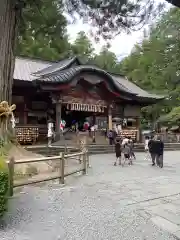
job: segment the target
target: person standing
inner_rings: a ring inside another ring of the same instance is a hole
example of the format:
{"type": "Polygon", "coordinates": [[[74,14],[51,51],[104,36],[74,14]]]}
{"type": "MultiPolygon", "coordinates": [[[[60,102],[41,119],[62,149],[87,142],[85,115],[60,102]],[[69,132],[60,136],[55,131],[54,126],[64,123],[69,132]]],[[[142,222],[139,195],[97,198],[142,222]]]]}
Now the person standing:
{"type": "Polygon", "coordinates": [[[152,162],[152,166],[156,165],[155,164],[156,156],[156,143],[154,139],[154,136],[151,136],[149,141],[148,142],[148,147],[149,153],[151,157],[152,162]]]}
{"type": "Polygon", "coordinates": [[[129,142],[130,152],[130,157],[132,160],[132,157],[135,161],[136,157],[134,151],[134,143],[131,137],[129,137],[129,141],[128,144],[129,142]]]}
{"type": "Polygon", "coordinates": [[[121,142],[119,138],[118,137],[115,141],[115,146],[116,160],[114,163],[114,166],[118,165],[117,164],[118,159],[119,161],[119,165],[121,165],[121,142]]]}
{"type": "Polygon", "coordinates": [[[48,122],[48,135],[47,133],[48,141],[48,147],[51,147],[53,136],[54,134],[53,123],[50,119],[48,122]]]}
{"type": "Polygon", "coordinates": [[[163,168],[163,159],[164,149],[164,145],[163,141],[162,141],[160,136],[157,136],[156,145],[155,152],[156,150],[156,162],[157,166],[160,166],[158,167],[163,168]]]}
{"type": "Polygon", "coordinates": [[[109,141],[109,145],[113,145],[113,139],[114,135],[113,137],[113,131],[111,129],[108,134],[109,141]]]}
{"type": "Polygon", "coordinates": [[[144,144],[145,154],[146,152],[145,160],[149,160],[150,158],[149,147],[148,146],[149,140],[149,136],[145,136],[145,140],[144,144]]]}

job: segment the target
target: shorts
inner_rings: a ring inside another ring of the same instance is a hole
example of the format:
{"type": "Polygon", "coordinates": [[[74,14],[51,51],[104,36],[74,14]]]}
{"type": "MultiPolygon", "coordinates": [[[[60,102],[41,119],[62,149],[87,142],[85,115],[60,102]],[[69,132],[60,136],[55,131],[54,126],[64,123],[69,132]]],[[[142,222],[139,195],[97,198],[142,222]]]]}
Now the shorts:
{"type": "Polygon", "coordinates": [[[121,157],[121,152],[116,152],[116,158],[117,158],[121,157]]]}
{"type": "Polygon", "coordinates": [[[124,158],[129,159],[130,157],[130,155],[128,154],[124,154],[124,158]]]}

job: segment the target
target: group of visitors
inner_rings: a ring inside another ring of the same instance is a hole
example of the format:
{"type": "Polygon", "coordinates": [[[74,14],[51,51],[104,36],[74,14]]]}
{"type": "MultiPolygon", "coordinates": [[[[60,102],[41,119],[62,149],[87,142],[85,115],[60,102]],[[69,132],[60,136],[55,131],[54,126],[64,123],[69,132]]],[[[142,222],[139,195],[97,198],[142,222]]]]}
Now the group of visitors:
{"type": "MultiPolygon", "coordinates": [[[[128,162],[128,165],[132,165],[134,159],[135,161],[136,157],[134,153],[134,143],[131,137],[124,137],[123,139],[119,137],[116,137],[115,142],[115,147],[116,159],[114,163],[114,166],[118,165],[117,164],[118,161],[120,166],[121,164],[123,167],[125,163],[128,162]]],[[[151,160],[152,162],[152,166],[158,165],[160,168],[163,168],[163,158],[164,148],[164,144],[160,137],[158,136],[152,136],[150,137],[146,136],[145,141],[145,149],[146,155],[145,160],[151,160]]]]}
{"type": "Polygon", "coordinates": [[[132,160],[135,159],[136,159],[134,152],[134,144],[132,139],[130,138],[132,137],[124,137],[123,139],[119,137],[116,137],[115,142],[115,147],[116,159],[114,163],[114,166],[118,165],[117,164],[118,161],[120,166],[121,164],[123,167],[125,163],[128,162],[128,165],[132,165],[133,164],[132,160]],[[123,163],[122,160],[122,156],[123,158],[123,163]]]}
{"type": "Polygon", "coordinates": [[[161,136],[150,136],[152,137],[146,136],[145,141],[145,150],[147,154],[146,155],[146,160],[151,159],[152,161],[152,166],[158,165],[160,168],[163,168],[163,158],[164,148],[164,144],[160,137],[161,136]]]}

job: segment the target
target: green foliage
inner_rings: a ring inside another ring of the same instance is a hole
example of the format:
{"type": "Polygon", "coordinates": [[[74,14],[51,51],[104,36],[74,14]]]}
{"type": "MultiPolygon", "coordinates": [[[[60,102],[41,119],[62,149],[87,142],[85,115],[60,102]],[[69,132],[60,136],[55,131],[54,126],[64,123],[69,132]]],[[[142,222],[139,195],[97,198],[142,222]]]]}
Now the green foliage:
{"type": "Polygon", "coordinates": [[[167,96],[165,100],[153,106],[148,107],[143,109],[143,113],[145,118],[151,120],[149,121],[154,121],[162,115],[166,115],[168,113],[174,108],[178,107],[180,104],[180,84],[179,77],[180,73],[179,69],[180,63],[180,43],[179,39],[180,27],[180,9],[176,8],[172,8],[160,18],[160,19],[155,25],[151,27],[149,34],[142,40],[141,44],[137,44],[134,48],[132,52],[128,57],[124,59],[121,65],[122,72],[127,75],[129,79],[130,79],[142,88],[157,94],[161,94],[167,96]]]}
{"type": "Polygon", "coordinates": [[[61,1],[44,0],[42,3],[41,0],[37,6],[36,1],[30,1],[30,0],[26,2],[25,6],[22,10],[22,17],[19,26],[19,31],[17,44],[16,51],[16,55],[22,55],[31,57],[35,57],[47,60],[59,60],[60,58],[64,58],[68,56],[70,49],[70,45],[68,42],[68,37],[66,32],[66,28],[67,22],[65,18],[62,13],[62,5],[61,1]]]}
{"type": "Polygon", "coordinates": [[[99,54],[96,54],[93,60],[94,64],[95,64],[101,68],[107,71],[112,72],[116,72],[117,68],[117,58],[115,54],[107,49],[106,47],[103,47],[99,54]]]}
{"type": "Polygon", "coordinates": [[[165,115],[161,116],[158,120],[159,123],[163,123],[171,125],[175,124],[177,124],[175,125],[180,124],[180,107],[176,107],[172,109],[172,111],[165,115]]]}
{"type": "Polygon", "coordinates": [[[0,217],[2,217],[6,211],[7,209],[8,193],[8,169],[3,156],[1,156],[0,159],[0,217]]]}
{"type": "Polygon", "coordinates": [[[73,55],[75,55],[81,58],[87,57],[86,58],[88,59],[92,57],[94,53],[94,49],[92,45],[92,43],[86,35],[85,32],[81,31],[80,31],[77,36],[77,37],[71,47],[71,48],[73,55]]]}

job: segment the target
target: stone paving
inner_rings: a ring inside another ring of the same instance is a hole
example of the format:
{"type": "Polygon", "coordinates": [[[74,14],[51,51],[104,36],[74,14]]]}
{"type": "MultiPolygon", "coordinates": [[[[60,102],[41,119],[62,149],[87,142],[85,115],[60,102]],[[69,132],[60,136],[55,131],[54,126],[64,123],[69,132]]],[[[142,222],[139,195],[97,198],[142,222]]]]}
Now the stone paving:
{"type": "Polygon", "coordinates": [[[67,178],[65,186],[61,187],[56,183],[49,183],[48,185],[39,187],[25,187],[21,193],[13,198],[10,203],[11,207],[9,212],[1,228],[0,240],[7,240],[79,240],[130,240],[134,239],[141,240],[176,240],[180,238],[180,152],[165,152],[164,168],[152,167],[149,162],[144,160],[143,153],[137,153],[137,159],[132,166],[113,166],[114,155],[112,154],[91,156],[91,163],[92,167],[89,171],[87,176],[76,176],[67,178]]]}

